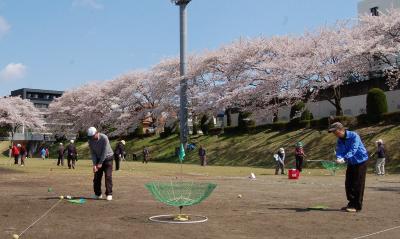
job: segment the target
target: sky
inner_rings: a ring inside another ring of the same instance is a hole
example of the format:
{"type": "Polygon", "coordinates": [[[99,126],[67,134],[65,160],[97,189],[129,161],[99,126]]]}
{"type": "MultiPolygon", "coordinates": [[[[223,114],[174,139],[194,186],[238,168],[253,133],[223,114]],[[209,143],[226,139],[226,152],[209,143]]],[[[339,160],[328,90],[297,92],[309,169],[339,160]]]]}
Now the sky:
{"type": "MultiPolygon", "coordinates": [[[[179,55],[179,9],[168,0],[4,0],[0,0],[0,96],[9,95],[11,90],[22,88],[33,88],[57,90],[65,90],[75,88],[88,82],[108,80],[133,70],[150,68],[164,58],[179,55]]],[[[332,24],[341,19],[351,19],[357,16],[357,0],[194,0],[188,5],[188,49],[191,54],[207,49],[211,50],[240,38],[280,35],[295,35],[328,24],[332,24]]]]}

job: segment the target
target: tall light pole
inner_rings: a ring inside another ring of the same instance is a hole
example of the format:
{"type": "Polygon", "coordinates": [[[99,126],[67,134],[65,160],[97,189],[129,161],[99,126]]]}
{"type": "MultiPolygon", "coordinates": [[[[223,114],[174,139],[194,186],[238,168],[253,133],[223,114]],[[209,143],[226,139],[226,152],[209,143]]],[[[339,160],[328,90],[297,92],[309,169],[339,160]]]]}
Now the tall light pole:
{"type": "Polygon", "coordinates": [[[188,125],[188,106],[187,87],[188,89],[186,74],[186,43],[187,39],[186,8],[191,0],[172,0],[172,2],[180,8],[180,74],[181,78],[180,85],[180,108],[179,112],[180,128],[180,140],[183,145],[186,146],[188,139],[189,130],[188,125]]]}

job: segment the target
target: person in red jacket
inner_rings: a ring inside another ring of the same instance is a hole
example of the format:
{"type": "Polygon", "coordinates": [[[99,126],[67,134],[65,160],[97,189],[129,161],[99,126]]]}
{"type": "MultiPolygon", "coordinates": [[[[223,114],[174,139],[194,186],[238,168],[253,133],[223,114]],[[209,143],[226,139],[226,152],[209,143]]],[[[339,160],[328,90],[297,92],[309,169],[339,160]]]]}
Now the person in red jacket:
{"type": "Polygon", "coordinates": [[[18,146],[20,146],[19,144],[17,145],[14,144],[12,148],[12,152],[11,154],[13,158],[14,156],[14,164],[18,164],[20,151],[19,152],[18,146]]]}
{"type": "Polygon", "coordinates": [[[302,142],[298,142],[296,145],[295,152],[296,165],[296,169],[300,172],[302,172],[303,165],[304,159],[306,155],[305,155],[303,147],[303,143],[302,142]]]}

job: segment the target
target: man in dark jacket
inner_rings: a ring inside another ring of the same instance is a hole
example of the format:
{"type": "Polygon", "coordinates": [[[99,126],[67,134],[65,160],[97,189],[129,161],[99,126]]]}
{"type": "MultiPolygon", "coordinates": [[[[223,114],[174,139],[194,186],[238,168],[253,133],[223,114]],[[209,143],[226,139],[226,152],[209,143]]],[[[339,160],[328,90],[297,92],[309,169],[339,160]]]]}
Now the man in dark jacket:
{"type": "Polygon", "coordinates": [[[199,154],[201,166],[205,166],[207,165],[206,152],[205,148],[202,147],[204,146],[200,146],[198,154],[199,154]]]}
{"type": "Polygon", "coordinates": [[[336,162],[340,164],[347,163],[345,186],[348,205],[341,209],[349,212],[354,212],[361,211],[362,208],[367,168],[368,153],[358,134],[354,132],[345,129],[343,125],[339,122],[336,122],[331,125],[329,129],[337,138],[336,156],[337,158],[336,162]]]}
{"type": "Polygon", "coordinates": [[[124,140],[120,140],[122,141],[118,142],[114,151],[114,157],[116,165],[116,170],[117,172],[120,168],[120,162],[124,156],[125,154],[125,144],[126,144],[124,140]]]}
{"type": "Polygon", "coordinates": [[[64,166],[64,149],[65,151],[63,144],[64,143],[60,143],[58,150],[58,157],[57,166],[60,166],[61,163],[61,166],[64,166]]]}
{"type": "Polygon", "coordinates": [[[67,153],[68,168],[71,169],[75,169],[75,162],[77,159],[77,152],[76,148],[74,144],[74,140],[71,140],[70,143],[65,150],[67,153]]]}

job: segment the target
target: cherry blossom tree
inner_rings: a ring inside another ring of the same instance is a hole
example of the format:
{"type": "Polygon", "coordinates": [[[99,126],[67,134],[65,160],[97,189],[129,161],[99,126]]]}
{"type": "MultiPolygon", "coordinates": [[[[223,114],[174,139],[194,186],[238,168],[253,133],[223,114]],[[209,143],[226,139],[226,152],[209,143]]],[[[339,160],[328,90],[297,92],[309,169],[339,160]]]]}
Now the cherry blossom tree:
{"type": "Polygon", "coordinates": [[[6,97],[4,98],[0,98],[0,126],[8,129],[11,136],[11,144],[14,139],[15,133],[22,128],[32,130],[38,130],[40,131],[45,129],[45,123],[41,114],[39,110],[28,100],[24,100],[19,97],[6,97]]]}

